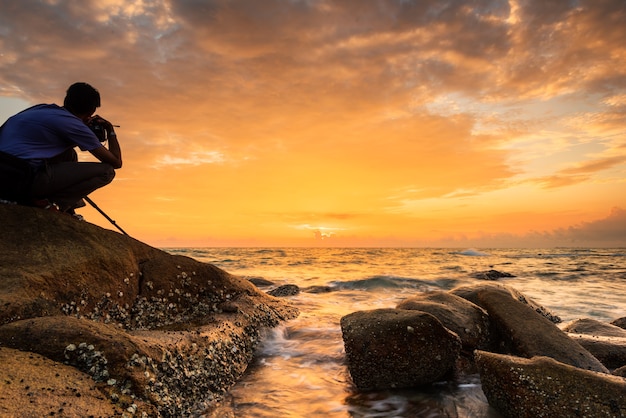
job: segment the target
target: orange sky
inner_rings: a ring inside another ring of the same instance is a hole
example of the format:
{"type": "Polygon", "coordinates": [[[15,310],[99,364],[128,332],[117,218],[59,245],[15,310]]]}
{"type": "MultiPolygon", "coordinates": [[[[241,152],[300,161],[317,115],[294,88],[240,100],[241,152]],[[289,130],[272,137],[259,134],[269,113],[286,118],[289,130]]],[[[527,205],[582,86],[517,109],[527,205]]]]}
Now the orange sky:
{"type": "MultiPolygon", "coordinates": [[[[88,81],[101,91],[103,106],[97,112],[117,125],[125,163],[112,184],[90,197],[133,237],[156,246],[446,246],[463,247],[626,246],[626,5],[623,0],[522,1],[298,0],[168,0],[0,1],[0,122],[33,103],[62,103],[65,89],[75,81],[88,81]]],[[[110,229],[113,225],[89,207],[80,211],[89,221],[110,229]]]]}

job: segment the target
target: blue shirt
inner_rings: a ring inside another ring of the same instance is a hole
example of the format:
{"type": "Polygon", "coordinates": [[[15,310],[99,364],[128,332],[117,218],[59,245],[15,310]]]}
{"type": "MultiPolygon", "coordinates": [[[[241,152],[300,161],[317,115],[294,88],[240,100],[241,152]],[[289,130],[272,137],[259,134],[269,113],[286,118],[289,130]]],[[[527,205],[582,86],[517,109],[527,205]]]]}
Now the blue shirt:
{"type": "Polygon", "coordinates": [[[0,151],[28,160],[40,160],[54,157],[71,148],[77,146],[83,151],[91,151],[103,146],[95,135],[83,121],[62,107],[55,104],[40,104],[27,109],[9,118],[2,127],[0,131],[0,151]]]}

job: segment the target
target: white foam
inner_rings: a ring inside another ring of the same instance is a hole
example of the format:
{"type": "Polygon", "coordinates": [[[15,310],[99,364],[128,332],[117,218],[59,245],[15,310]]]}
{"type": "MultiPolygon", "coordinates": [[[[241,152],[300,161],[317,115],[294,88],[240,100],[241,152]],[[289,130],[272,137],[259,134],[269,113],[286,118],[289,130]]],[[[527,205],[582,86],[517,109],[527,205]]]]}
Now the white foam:
{"type": "Polygon", "coordinates": [[[468,256],[490,256],[490,254],[488,253],[482,252],[475,249],[466,249],[468,250],[461,251],[456,254],[458,254],[468,256]]]}

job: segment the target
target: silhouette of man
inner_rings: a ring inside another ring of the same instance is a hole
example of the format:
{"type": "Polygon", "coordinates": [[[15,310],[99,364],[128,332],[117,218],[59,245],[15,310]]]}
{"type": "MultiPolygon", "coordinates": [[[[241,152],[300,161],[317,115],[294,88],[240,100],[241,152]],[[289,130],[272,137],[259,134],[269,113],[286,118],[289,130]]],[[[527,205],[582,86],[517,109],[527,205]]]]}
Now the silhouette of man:
{"type": "MultiPolygon", "coordinates": [[[[22,202],[43,208],[59,210],[74,215],[74,209],[85,205],[83,198],[92,192],[110,183],[115,175],[115,169],[122,168],[122,159],[120,146],[112,124],[99,116],[93,116],[96,110],[101,104],[99,92],[89,84],[82,82],[72,84],[68,89],[62,107],[55,104],[39,104],[22,111],[9,118],[0,129],[0,151],[27,164],[30,169],[31,180],[25,185],[20,185],[19,195],[22,202]],[[100,162],[78,162],[75,147],[91,153],[100,162]],[[102,134],[99,138],[89,126],[101,128],[102,134]],[[104,140],[108,140],[108,148],[103,145],[104,140]]],[[[5,177],[2,182],[9,181],[5,177]]]]}

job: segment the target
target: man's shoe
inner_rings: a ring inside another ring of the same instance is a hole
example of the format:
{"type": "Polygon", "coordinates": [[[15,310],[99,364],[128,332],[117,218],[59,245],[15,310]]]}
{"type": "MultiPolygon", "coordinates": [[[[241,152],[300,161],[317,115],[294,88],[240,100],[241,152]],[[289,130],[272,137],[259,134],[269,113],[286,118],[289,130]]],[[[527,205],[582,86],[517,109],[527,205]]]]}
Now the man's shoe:
{"type": "Polygon", "coordinates": [[[57,212],[61,211],[60,210],[59,207],[56,203],[52,202],[47,199],[35,199],[32,201],[32,205],[39,208],[46,210],[57,212]]]}

